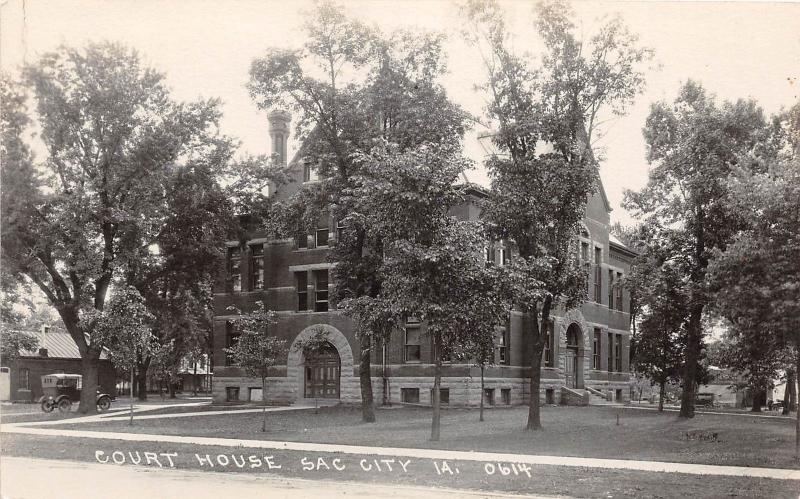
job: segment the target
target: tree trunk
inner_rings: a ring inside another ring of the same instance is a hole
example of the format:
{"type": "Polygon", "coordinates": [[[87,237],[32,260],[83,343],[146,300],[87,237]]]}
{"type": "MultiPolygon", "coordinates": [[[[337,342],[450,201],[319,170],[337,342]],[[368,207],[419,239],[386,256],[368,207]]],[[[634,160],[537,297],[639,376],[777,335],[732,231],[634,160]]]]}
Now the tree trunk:
{"type": "Polygon", "coordinates": [[[139,401],[147,401],[147,373],[149,368],[150,362],[150,358],[149,358],[141,362],[137,362],[137,367],[136,380],[138,392],[137,396],[139,401]]]}
{"type": "Polygon", "coordinates": [[[481,380],[480,403],[480,410],[479,421],[484,422],[484,402],[485,384],[484,375],[485,367],[483,364],[480,366],[481,376],[481,380]]]}
{"type": "MultiPolygon", "coordinates": [[[[194,363],[193,384],[193,396],[197,397],[197,362],[194,363]]],[[[264,396],[263,393],[265,392],[262,392],[262,397],[264,396]]]]}
{"type": "Polygon", "coordinates": [[[262,375],[262,404],[263,408],[262,413],[262,427],[261,431],[266,433],[267,413],[267,396],[266,398],[267,386],[266,377],[262,375]]]}
{"type": "Polygon", "coordinates": [[[687,329],[688,334],[686,352],[686,361],[683,379],[683,390],[681,399],[680,418],[693,418],[695,413],[695,398],[697,371],[701,348],[702,325],[701,321],[703,308],[703,304],[696,304],[691,307],[690,317],[687,329]]]}
{"type": "Polygon", "coordinates": [[[133,392],[134,382],[134,366],[130,366],[130,382],[131,380],[130,388],[130,404],[129,425],[132,426],[133,424],[133,404],[134,396],[133,392]]]}
{"type": "Polygon", "coordinates": [[[663,380],[660,382],[659,397],[659,402],[658,411],[663,413],[664,403],[666,382],[667,381],[663,380]]]}
{"type": "MultiPolygon", "coordinates": [[[[531,359],[529,412],[527,421],[526,430],[538,430],[542,428],[541,424],[540,409],[540,385],[542,357],[544,346],[542,329],[548,325],[551,302],[551,298],[546,298],[542,308],[541,323],[537,323],[537,316],[535,307],[531,322],[533,327],[531,341],[531,359]]],[[[526,316],[531,319],[530,311],[526,316]]]]}
{"type": "Polygon", "coordinates": [[[435,359],[434,384],[432,398],[432,410],[431,441],[439,441],[440,437],[441,412],[440,395],[441,373],[441,347],[439,338],[435,338],[435,359]]]}
{"type": "Polygon", "coordinates": [[[787,369],[786,378],[786,384],[784,397],[782,414],[787,415],[796,409],[796,380],[795,371],[792,369],[787,369]]]}
{"type": "Polygon", "coordinates": [[[531,364],[530,392],[529,411],[526,430],[538,430],[542,428],[540,414],[540,380],[541,362],[542,348],[534,348],[534,353],[531,364]]]}
{"type": "Polygon", "coordinates": [[[82,388],[78,412],[82,414],[93,414],[97,413],[97,398],[99,363],[99,352],[95,353],[93,349],[87,352],[81,359],[82,371],[82,388]]]}
{"type": "Polygon", "coordinates": [[[362,421],[368,423],[372,423],[376,421],[374,409],[374,405],[371,375],[371,337],[366,334],[360,334],[360,349],[359,370],[362,405],[362,421]]]}
{"type": "Polygon", "coordinates": [[[764,399],[766,395],[765,391],[763,389],[754,387],[753,392],[753,403],[751,408],[751,412],[761,412],[763,405],[764,399]]]}
{"type": "Polygon", "coordinates": [[[170,375],[170,378],[167,383],[168,383],[169,397],[170,399],[174,399],[178,397],[176,397],[175,388],[175,384],[173,380],[172,380],[170,375]]]}

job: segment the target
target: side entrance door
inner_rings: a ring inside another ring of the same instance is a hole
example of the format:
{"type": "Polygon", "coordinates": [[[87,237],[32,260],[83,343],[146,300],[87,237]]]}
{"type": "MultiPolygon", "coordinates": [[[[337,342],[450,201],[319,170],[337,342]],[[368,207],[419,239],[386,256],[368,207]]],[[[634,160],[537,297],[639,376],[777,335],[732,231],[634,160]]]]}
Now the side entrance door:
{"type": "Polygon", "coordinates": [[[305,364],[305,371],[304,398],[329,398],[338,399],[340,395],[340,376],[341,368],[340,359],[336,350],[329,342],[317,352],[306,359],[305,364]]]}
{"type": "Polygon", "coordinates": [[[569,388],[576,388],[576,383],[577,375],[576,371],[577,365],[577,351],[572,348],[567,348],[565,358],[565,370],[564,368],[566,386],[569,388]]]}

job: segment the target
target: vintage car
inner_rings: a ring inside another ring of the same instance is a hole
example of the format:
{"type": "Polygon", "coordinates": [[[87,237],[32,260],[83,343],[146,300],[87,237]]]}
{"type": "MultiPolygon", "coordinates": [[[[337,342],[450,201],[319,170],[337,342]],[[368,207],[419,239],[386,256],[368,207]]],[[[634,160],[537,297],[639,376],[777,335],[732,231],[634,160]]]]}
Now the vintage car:
{"type": "MultiPolygon", "coordinates": [[[[43,395],[40,399],[41,409],[47,413],[52,412],[57,406],[60,412],[69,412],[73,402],[80,401],[82,386],[82,375],[72,374],[62,374],[50,374],[42,376],[42,383],[43,395]]],[[[96,400],[97,407],[99,411],[104,412],[108,410],[111,406],[112,399],[111,395],[100,393],[98,389],[96,400]]]]}
{"type": "Polygon", "coordinates": [[[715,401],[715,393],[697,393],[695,399],[695,405],[697,406],[712,407],[716,406],[715,401]]]}

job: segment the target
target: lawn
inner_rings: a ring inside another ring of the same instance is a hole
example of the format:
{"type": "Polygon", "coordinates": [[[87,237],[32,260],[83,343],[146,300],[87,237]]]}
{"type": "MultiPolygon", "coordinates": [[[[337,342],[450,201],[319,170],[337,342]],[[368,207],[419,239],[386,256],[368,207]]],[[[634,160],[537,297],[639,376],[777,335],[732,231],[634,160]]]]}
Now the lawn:
{"type": "Polygon", "coordinates": [[[526,407],[487,410],[485,422],[479,423],[477,410],[453,409],[443,411],[441,441],[429,442],[430,408],[406,407],[377,411],[378,424],[360,423],[360,409],[353,407],[336,407],[273,413],[268,415],[269,432],[260,432],[261,413],[240,413],[182,418],[142,419],[130,427],[126,420],[62,425],[64,429],[129,432],[250,439],[261,439],[377,446],[427,448],[660,461],[759,467],[800,468],[800,462],[793,457],[794,427],[792,420],[783,418],[751,418],[738,416],[698,414],[693,420],[679,420],[675,414],[611,407],[544,407],[542,415],[543,431],[523,432],[526,416],[526,407]]]}

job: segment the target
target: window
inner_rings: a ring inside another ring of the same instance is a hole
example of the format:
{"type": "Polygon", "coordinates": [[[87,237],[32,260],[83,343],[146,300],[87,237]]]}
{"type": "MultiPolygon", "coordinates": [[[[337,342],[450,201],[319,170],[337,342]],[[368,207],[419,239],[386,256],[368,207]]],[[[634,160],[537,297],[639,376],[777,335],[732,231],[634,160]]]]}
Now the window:
{"type": "Polygon", "coordinates": [[[608,270],[608,305],[609,309],[614,309],[614,290],[615,286],[614,281],[614,276],[615,274],[613,270],[608,270]]]}
{"type": "Polygon", "coordinates": [[[303,182],[310,182],[319,180],[319,174],[316,168],[312,165],[310,161],[306,160],[303,163],[303,182]]]}
{"type": "Polygon", "coordinates": [[[618,272],[617,274],[616,297],[616,307],[618,311],[623,311],[623,294],[622,277],[622,273],[618,272]]]}
{"type": "Polygon", "coordinates": [[[594,301],[597,303],[601,303],[602,276],[601,269],[602,249],[595,247],[595,254],[594,258],[595,270],[594,295],[594,301]]]}
{"type": "Polygon", "coordinates": [[[501,397],[503,405],[510,405],[511,403],[511,389],[509,388],[505,388],[501,389],[501,397]]]}
{"type": "Polygon", "coordinates": [[[320,247],[327,247],[329,244],[329,229],[327,225],[324,227],[318,227],[315,231],[315,246],[319,248],[320,247]]]}
{"type": "Polygon", "coordinates": [[[581,250],[580,256],[582,261],[584,262],[588,262],[589,260],[589,244],[586,242],[581,242],[581,250]]]}
{"type": "Polygon", "coordinates": [[[30,390],[30,373],[28,368],[20,368],[19,373],[19,379],[18,388],[22,390],[30,390]]]}
{"type": "Polygon", "coordinates": [[[484,400],[484,404],[487,405],[495,405],[495,400],[494,396],[495,392],[495,389],[491,388],[487,389],[484,389],[484,394],[483,392],[484,400]]]}
{"type": "Polygon", "coordinates": [[[317,170],[310,161],[306,160],[303,163],[303,182],[308,182],[315,181],[319,180],[319,174],[317,170]]]}
{"type": "Polygon", "coordinates": [[[317,312],[323,312],[328,311],[329,306],[328,299],[328,269],[324,270],[320,270],[314,271],[315,283],[315,303],[314,310],[317,312]]]}
{"type": "Polygon", "coordinates": [[[248,400],[251,402],[259,402],[263,401],[263,388],[249,387],[249,396],[248,400]]]}
{"type": "Polygon", "coordinates": [[[616,389],[615,394],[615,401],[620,402],[622,401],[622,390],[620,389],[616,389]]]}
{"type": "Polygon", "coordinates": [[[401,399],[403,403],[419,403],[419,388],[401,388],[401,399]]]}
{"type": "Polygon", "coordinates": [[[308,247],[308,238],[307,233],[303,232],[298,234],[296,237],[297,248],[300,249],[307,249],[308,247]]]}
{"type": "MultiPolygon", "coordinates": [[[[226,321],[226,340],[225,344],[227,349],[232,348],[237,344],[239,339],[240,333],[235,329],[233,325],[230,321],[226,321]]],[[[235,365],[235,360],[232,354],[226,351],[225,364],[227,366],[235,365]]]]}
{"type": "Polygon", "coordinates": [[[593,349],[593,369],[597,370],[601,369],[601,332],[600,328],[594,328],[593,349]]]}
{"type": "Polygon", "coordinates": [[[230,284],[230,291],[237,292],[241,292],[241,271],[240,267],[241,261],[241,248],[237,246],[238,247],[232,247],[228,249],[228,276],[230,284]]]}
{"type": "Polygon", "coordinates": [[[239,399],[239,387],[237,386],[235,387],[230,386],[226,387],[226,401],[230,402],[233,401],[238,401],[239,399]]]}
{"type": "Polygon", "coordinates": [[[502,328],[501,333],[499,339],[499,363],[503,365],[510,365],[510,328],[507,324],[506,327],[502,328]]]}
{"type": "Polygon", "coordinates": [[[614,334],[612,333],[608,333],[608,361],[607,368],[608,372],[613,372],[614,364],[614,334]]]}
{"type": "MultiPolygon", "coordinates": [[[[436,347],[435,338],[431,334],[431,362],[434,363],[438,352],[436,347]]],[[[451,357],[450,353],[447,349],[443,349],[441,353],[441,361],[444,363],[451,363],[451,357]]]]}
{"type": "Polygon", "coordinates": [[[508,259],[508,249],[506,246],[505,241],[501,242],[500,253],[500,265],[503,266],[507,265],[508,259]]]}
{"type": "Polygon", "coordinates": [[[304,311],[308,310],[308,276],[307,272],[303,271],[301,272],[295,272],[296,283],[298,298],[298,302],[297,311],[304,311]]]}
{"type": "Polygon", "coordinates": [[[484,248],[484,259],[487,266],[494,265],[495,261],[495,247],[491,244],[487,244],[484,248]]]}
{"type": "Polygon", "coordinates": [[[339,220],[336,225],[337,243],[341,242],[343,238],[345,226],[343,221],[339,220]]]}
{"type": "Polygon", "coordinates": [[[421,362],[420,335],[420,323],[409,321],[405,327],[405,335],[404,362],[421,362]]]}
{"type": "Polygon", "coordinates": [[[250,283],[251,285],[251,290],[264,289],[264,248],[263,244],[250,246],[251,254],[251,269],[250,267],[251,279],[250,283]]]}
{"type": "Polygon", "coordinates": [[[615,352],[615,372],[622,372],[622,335],[616,335],[615,352]]]}
{"type": "Polygon", "coordinates": [[[545,335],[544,358],[546,367],[554,367],[555,363],[554,354],[553,352],[554,348],[554,321],[550,320],[545,329],[543,333],[545,335]]]}
{"type": "MultiPolygon", "coordinates": [[[[441,386],[439,390],[440,398],[440,403],[443,404],[449,404],[449,388],[441,388],[441,386]]],[[[431,392],[431,404],[433,404],[434,390],[432,387],[431,392]]]]}

